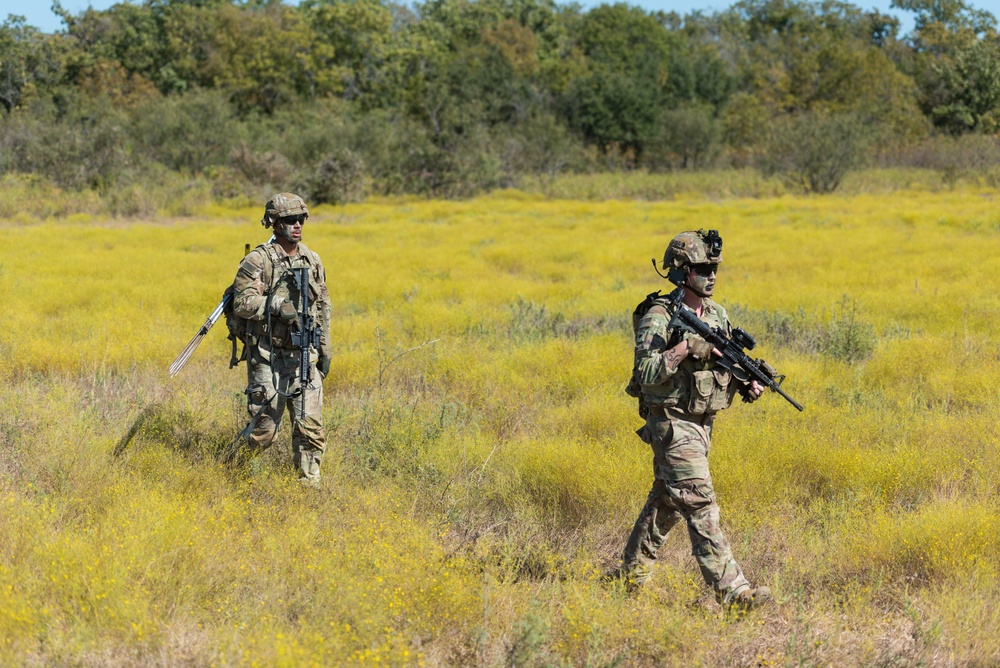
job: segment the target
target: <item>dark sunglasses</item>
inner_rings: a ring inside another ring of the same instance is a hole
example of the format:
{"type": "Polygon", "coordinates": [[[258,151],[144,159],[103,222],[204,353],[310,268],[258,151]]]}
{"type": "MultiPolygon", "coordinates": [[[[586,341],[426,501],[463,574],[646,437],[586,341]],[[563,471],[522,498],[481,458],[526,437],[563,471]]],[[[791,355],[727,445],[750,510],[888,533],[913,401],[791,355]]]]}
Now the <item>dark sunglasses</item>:
{"type": "Polygon", "coordinates": [[[692,269],[698,276],[707,277],[714,273],[717,273],[718,269],[718,264],[711,263],[713,264],[702,264],[692,265],[692,269]]]}
{"type": "Polygon", "coordinates": [[[294,216],[286,216],[279,219],[280,224],[285,225],[292,226],[299,222],[300,225],[304,225],[306,221],[306,216],[302,215],[298,215],[294,216]]]}

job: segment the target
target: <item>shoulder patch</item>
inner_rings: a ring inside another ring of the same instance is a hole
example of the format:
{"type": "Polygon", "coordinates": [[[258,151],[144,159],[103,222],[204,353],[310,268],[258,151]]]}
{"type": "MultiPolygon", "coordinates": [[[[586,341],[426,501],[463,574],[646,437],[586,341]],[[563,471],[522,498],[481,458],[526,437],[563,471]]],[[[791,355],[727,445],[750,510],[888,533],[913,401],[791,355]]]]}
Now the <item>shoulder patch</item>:
{"type": "Polygon", "coordinates": [[[263,272],[263,267],[254,262],[248,255],[240,264],[238,272],[239,273],[252,281],[260,277],[263,272]]]}

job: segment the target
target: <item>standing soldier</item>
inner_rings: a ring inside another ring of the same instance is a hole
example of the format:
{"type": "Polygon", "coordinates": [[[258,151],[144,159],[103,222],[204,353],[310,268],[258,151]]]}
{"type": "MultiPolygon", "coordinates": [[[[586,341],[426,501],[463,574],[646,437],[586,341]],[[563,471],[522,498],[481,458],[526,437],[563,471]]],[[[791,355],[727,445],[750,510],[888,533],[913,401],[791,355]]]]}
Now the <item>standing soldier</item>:
{"type": "MultiPolygon", "coordinates": [[[[682,518],[687,523],[692,549],[706,583],[713,587],[718,601],[727,608],[747,610],[761,606],[771,597],[768,587],[751,588],[734,557],[722,529],[708,462],[712,428],[716,413],[728,407],[738,389],[750,402],[760,396],[764,388],[756,382],[743,384],[714,362],[713,346],[698,335],[680,326],[671,327],[670,298],[656,293],[639,305],[634,316],[636,333],[633,379],[627,391],[640,400],[640,413],[647,421],[638,435],[652,447],[655,480],[626,545],[621,568],[613,574],[635,587],[647,581],[669,531],[682,518]]],[[[676,235],[666,250],[663,265],[684,292],[683,304],[709,325],[730,333],[730,324],[725,310],[712,299],[723,242],[716,232],[698,231],[676,235]]]]}
{"type": "Polygon", "coordinates": [[[295,194],[281,193],[272,197],[266,204],[262,225],[274,228],[273,239],[250,252],[241,263],[234,282],[234,316],[246,319],[246,351],[248,366],[248,409],[251,419],[244,434],[252,451],[260,451],[270,446],[279,427],[286,405],[292,422],[292,443],[294,462],[300,481],[318,484],[326,437],[322,413],[323,394],[322,381],[329,372],[332,354],[329,331],[331,307],[324,268],[318,255],[301,243],[302,230],[309,213],[303,199],[295,194]],[[297,309],[301,296],[291,270],[308,268],[309,310],[320,332],[318,349],[308,346],[303,350],[293,342],[296,331],[302,339],[302,322],[297,309]],[[310,355],[308,383],[300,383],[300,355],[310,355]]]}

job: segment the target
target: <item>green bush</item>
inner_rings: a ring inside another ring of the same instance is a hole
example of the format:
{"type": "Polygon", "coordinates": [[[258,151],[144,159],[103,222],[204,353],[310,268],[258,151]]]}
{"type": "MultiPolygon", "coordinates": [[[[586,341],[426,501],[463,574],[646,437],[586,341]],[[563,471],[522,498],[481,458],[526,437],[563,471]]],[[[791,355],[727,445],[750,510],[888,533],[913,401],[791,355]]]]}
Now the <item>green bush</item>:
{"type": "Polygon", "coordinates": [[[182,96],[157,99],[139,108],[132,118],[132,130],[137,150],[173,170],[191,174],[201,173],[209,166],[224,164],[235,146],[243,139],[244,127],[235,117],[235,111],[222,92],[209,90],[196,90],[182,96]]]}
{"type": "Polygon", "coordinates": [[[341,148],[320,163],[309,183],[308,190],[311,199],[316,203],[344,204],[363,201],[365,194],[365,165],[361,156],[347,148],[341,148]]]}
{"type": "Polygon", "coordinates": [[[803,112],[781,120],[773,127],[768,154],[764,166],[767,173],[782,175],[786,180],[799,186],[806,192],[821,194],[831,193],[839,187],[846,173],[862,164],[866,151],[872,144],[875,138],[871,125],[859,115],[850,113],[828,115],[814,112],[803,112]]]}
{"type": "Polygon", "coordinates": [[[651,168],[674,168],[691,169],[707,166],[719,151],[722,134],[722,125],[714,116],[712,106],[704,103],[690,102],[662,113],[658,121],[655,136],[647,152],[644,162],[651,168]]]}

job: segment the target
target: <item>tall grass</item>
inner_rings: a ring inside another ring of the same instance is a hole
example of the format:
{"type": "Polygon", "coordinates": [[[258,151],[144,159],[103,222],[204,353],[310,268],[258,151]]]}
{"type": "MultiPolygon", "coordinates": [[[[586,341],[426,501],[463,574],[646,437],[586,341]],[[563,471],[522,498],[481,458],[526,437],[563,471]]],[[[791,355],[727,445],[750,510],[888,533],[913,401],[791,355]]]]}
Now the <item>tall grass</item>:
{"type": "Polygon", "coordinates": [[[661,202],[580,202],[505,192],[464,202],[389,201],[314,210],[305,241],[325,259],[334,303],[335,360],[325,384],[329,447],[322,490],[299,489],[294,483],[286,427],[273,451],[254,461],[226,464],[226,452],[244,417],[242,372],[230,372],[226,336],[214,331],[182,376],[169,382],[162,371],[215,305],[249,242],[264,240],[256,209],[203,208],[188,218],[20,220],[2,226],[6,326],[0,340],[0,663],[103,665],[325,665],[369,662],[440,665],[983,665],[998,661],[999,538],[998,345],[995,333],[1000,242],[993,189],[899,192],[895,194],[661,202]],[[662,285],[649,266],[675,232],[701,227],[719,228],[725,241],[718,297],[759,341],[757,352],[787,374],[786,390],[808,407],[801,415],[774,395],[727,411],[718,422],[711,460],[725,528],[750,579],[773,586],[778,603],[745,621],[724,616],[702,585],[683,530],[670,536],[653,583],[637,596],[599,582],[599,574],[614,563],[652,479],[649,450],[632,433],[641,423],[623,390],[631,365],[631,309],[642,296],[662,285]],[[141,415],[134,439],[115,456],[116,445],[141,415]]]}

